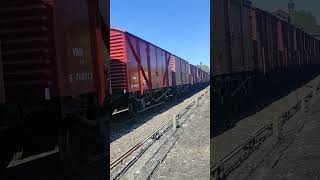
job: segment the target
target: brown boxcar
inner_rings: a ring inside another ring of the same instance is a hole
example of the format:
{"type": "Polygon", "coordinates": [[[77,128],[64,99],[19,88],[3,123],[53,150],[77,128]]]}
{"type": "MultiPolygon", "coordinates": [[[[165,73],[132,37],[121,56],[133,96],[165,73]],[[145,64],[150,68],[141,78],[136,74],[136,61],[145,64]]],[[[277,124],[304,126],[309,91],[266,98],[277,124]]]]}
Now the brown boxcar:
{"type": "MultiPolygon", "coordinates": [[[[95,1],[89,3],[85,0],[76,1],[46,1],[38,0],[36,1],[12,1],[3,6],[7,6],[1,10],[1,19],[6,19],[1,24],[0,37],[2,41],[2,52],[4,67],[4,81],[7,93],[6,94],[7,100],[18,100],[27,96],[36,99],[44,99],[48,100],[58,96],[76,96],[87,93],[95,92],[99,89],[100,93],[104,96],[104,71],[102,61],[106,58],[108,54],[105,50],[105,46],[101,39],[101,36],[94,26],[97,21],[99,15],[94,15],[99,11],[102,16],[106,18],[105,11],[100,11],[95,8],[95,1]]],[[[99,6],[102,10],[107,7],[99,6]]]]}
{"type": "Polygon", "coordinates": [[[14,135],[6,139],[17,137],[13,143],[3,145],[3,150],[0,156],[0,165],[4,165],[2,157],[11,158],[14,153],[22,148],[26,155],[34,155],[47,150],[53,150],[58,144],[61,159],[66,167],[76,163],[80,165],[88,164],[88,161],[93,160],[93,156],[106,157],[105,139],[99,135],[98,131],[105,131],[99,127],[103,124],[97,122],[107,120],[109,116],[103,120],[95,118],[104,104],[108,87],[105,83],[109,81],[105,70],[107,66],[109,39],[109,1],[105,0],[30,0],[26,1],[16,0],[1,1],[0,16],[0,31],[1,51],[3,67],[3,78],[6,102],[0,105],[0,124],[9,127],[7,131],[1,131],[0,136],[14,135]],[[89,157],[78,147],[86,147],[86,153],[93,155],[89,157]],[[38,145],[31,148],[29,142],[38,145]],[[87,129],[84,136],[83,129],[87,129]],[[82,141],[78,141],[81,136],[82,141]]]}
{"type": "MultiPolygon", "coordinates": [[[[170,59],[174,58],[171,54],[164,50],[127,32],[115,29],[111,29],[110,43],[111,51],[111,72],[110,70],[112,91],[115,92],[122,92],[127,93],[139,92],[141,96],[144,91],[169,87],[172,83],[171,76],[169,76],[170,70],[170,59]]],[[[178,77],[175,79],[179,80],[181,75],[180,66],[179,68],[180,62],[174,65],[179,69],[178,77]]]]}
{"type": "Polygon", "coordinates": [[[224,74],[236,73],[249,71],[253,70],[252,52],[251,29],[250,13],[251,9],[250,3],[246,1],[238,0],[215,0],[213,7],[213,22],[214,30],[213,34],[219,34],[218,36],[214,36],[213,51],[213,63],[212,61],[213,74],[214,76],[224,74]]]}

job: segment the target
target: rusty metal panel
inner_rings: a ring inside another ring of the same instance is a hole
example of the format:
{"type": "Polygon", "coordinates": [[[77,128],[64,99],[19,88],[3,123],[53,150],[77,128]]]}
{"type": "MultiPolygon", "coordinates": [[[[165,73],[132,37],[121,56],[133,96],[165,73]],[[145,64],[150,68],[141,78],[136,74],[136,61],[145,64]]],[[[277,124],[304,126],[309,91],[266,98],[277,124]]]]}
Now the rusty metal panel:
{"type": "Polygon", "coordinates": [[[187,68],[186,70],[187,66],[187,62],[185,60],[181,59],[181,79],[182,85],[188,84],[187,79],[187,68]]]}
{"type": "Polygon", "coordinates": [[[109,57],[109,28],[108,11],[104,11],[108,6],[109,3],[99,0],[89,1],[83,0],[77,1],[71,0],[69,1],[54,1],[53,6],[53,30],[55,46],[54,46],[56,54],[55,55],[56,60],[59,89],[59,96],[77,96],[88,93],[97,93],[98,101],[99,105],[102,106],[106,95],[106,84],[108,80],[105,73],[109,57]],[[70,7],[72,7],[72,11],[70,11],[70,7]]]}
{"type": "Polygon", "coordinates": [[[191,77],[191,68],[190,64],[187,64],[187,80],[188,84],[192,84],[191,77]]]}
{"type": "Polygon", "coordinates": [[[257,9],[253,8],[251,10],[251,26],[252,42],[252,49],[253,61],[254,67],[255,69],[259,69],[259,67],[260,67],[258,62],[261,57],[261,47],[260,32],[258,28],[257,15],[256,10],[257,9]]]}
{"type": "MultiPolygon", "coordinates": [[[[211,48],[213,48],[212,53],[213,51],[211,63],[213,74],[213,76],[230,73],[231,71],[230,45],[230,40],[228,22],[227,18],[228,8],[228,1],[224,0],[216,0],[211,2],[213,7],[212,13],[213,21],[213,26],[211,34],[213,34],[213,44],[211,44],[211,48]]],[[[195,73],[195,83],[196,81],[197,83],[197,78],[195,73]]],[[[194,71],[197,72],[196,68],[194,71]]]]}
{"type": "MultiPolygon", "coordinates": [[[[3,46],[2,50],[4,71],[5,87],[8,92],[7,97],[11,100],[21,100],[27,98],[40,99],[44,99],[48,100],[57,96],[75,96],[86,93],[97,91],[98,87],[100,91],[104,89],[104,84],[105,79],[103,61],[109,57],[107,38],[108,35],[101,37],[100,29],[102,25],[109,27],[107,18],[100,23],[98,16],[108,17],[108,11],[104,12],[99,12],[98,1],[90,1],[89,4],[86,0],[74,1],[43,0],[23,1],[14,0],[2,3],[0,17],[1,23],[0,38],[3,42],[3,46]],[[94,74],[93,64],[96,64],[96,70],[100,69],[100,74],[94,74]],[[99,78],[103,83],[97,83],[99,78]],[[101,65],[97,63],[92,63],[97,60],[101,65]]],[[[99,2],[102,6],[106,4],[102,0],[99,2]]],[[[103,99],[103,91],[100,98],[103,99]]]]}
{"type": "Polygon", "coordinates": [[[254,9],[256,17],[258,35],[257,48],[258,53],[254,52],[258,58],[258,63],[257,61],[259,71],[263,73],[263,74],[267,73],[271,70],[276,68],[280,66],[283,52],[282,53],[280,49],[282,48],[281,32],[279,35],[278,31],[282,29],[282,24],[279,24],[277,19],[272,15],[269,13],[259,9],[254,9]]]}
{"type": "Polygon", "coordinates": [[[127,36],[127,34],[125,34],[126,38],[124,39],[126,39],[125,44],[126,42],[126,60],[127,74],[128,92],[135,92],[140,90],[139,87],[140,80],[138,79],[142,77],[140,76],[139,75],[138,70],[138,66],[136,58],[133,53],[137,52],[137,46],[135,46],[136,42],[136,39],[130,36],[127,36]],[[132,44],[133,48],[132,50],[131,48],[128,44],[129,40],[132,44]]]}
{"type": "Polygon", "coordinates": [[[253,58],[252,60],[253,52],[253,46],[251,37],[256,34],[251,33],[252,29],[251,22],[251,4],[246,1],[238,0],[217,0],[213,2],[213,35],[214,33],[213,42],[213,60],[212,64],[213,70],[213,75],[219,75],[223,74],[243,72],[248,71],[252,71],[254,67],[253,58]]]}
{"type": "Polygon", "coordinates": [[[172,81],[172,86],[176,86],[176,65],[177,67],[176,63],[175,56],[171,55],[173,56],[170,56],[170,69],[172,81]]]}
{"type": "Polygon", "coordinates": [[[4,86],[3,71],[2,59],[1,48],[1,40],[0,43],[0,104],[5,102],[5,90],[4,86]]]}
{"type": "Polygon", "coordinates": [[[167,60],[167,74],[168,82],[168,86],[171,87],[173,86],[173,82],[172,71],[172,64],[171,59],[172,55],[168,53],[167,56],[168,56],[166,62],[167,60]]]}
{"type": "Polygon", "coordinates": [[[230,46],[231,50],[232,66],[232,71],[241,71],[244,59],[243,52],[244,47],[243,46],[242,22],[242,20],[241,1],[236,1],[230,0],[229,9],[229,22],[231,43],[230,46]]]}
{"type": "Polygon", "coordinates": [[[59,79],[60,94],[63,96],[75,96],[86,93],[95,92],[96,90],[96,83],[94,79],[99,78],[94,76],[94,65],[93,63],[96,49],[92,45],[92,35],[90,32],[90,18],[88,15],[90,11],[87,0],[81,0],[79,1],[55,1],[54,16],[54,21],[55,45],[59,79]],[[70,11],[70,7],[72,7],[72,11],[70,11]]]}
{"type": "Polygon", "coordinates": [[[196,82],[197,83],[199,83],[199,76],[200,78],[199,68],[195,66],[196,71],[195,69],[196,73],[195,74],[196,82]]]}
{"type": "Polygon", "coordinates": [[[196,82],[197,84],[197,73],[196,75],[197,71],[196,73],[196,67],[192,65],[191,64],[192,70],[192,77],[194,85],[196,82]]]}
{"type": "Polygon", "coordinates": [[[257,32],[258,34],[257,28],[257,24],[256,11],[255,9],[251,9],[250,13],[251,19],[251,37],[253,41],[258,41],[258,36],[257,32]]]}
{"type": "Polygon", "coordinates": [[[55,71],[56,67],[54,54],[55,54],[52,40],[53,36],[52,31],[52,25],[53,7],[50,1],[17,1],[14,0],[10,1],[1,2],[0,13],[0,39],[2,42],[2,49],[1,47],[4,79],[4,84],[6,91],[6,101],[19,101],[26,98],[41,99],[50,98],[50,97],[58,94],[57,89],[57,82],[55,76],[55,71]]]}
{"type": "MultiPolygon", "coordinates": [[[[149,59],[149,53],[148,44],[143,41],[138,41],[139,50],[139,54],[141,62],[142,72],[143,70],[147,77],[146,79],[142,77],[141,79],[142,81],[142,85],[144,90],[149,90],[149,85],[148,87],[147,81],[150,81],[149,72],[150,72],[149,69],[150,62],[149,59]]],[[[142,75],[141,73],[140,77],[142,75]]]]}
{"type": "Polygon", "coordinates": [[[182,70],[181,72],[182,68],[182,64],[181,59],[175,56],[174,59],[176,67],[175,72],[176,86],[178,86],[182,85],[182,70]]]}
{"type": "Polygon", "coordinates": [[[277,24],[278,26],[277,25],[278,31],[277,29],[278,35],[278,49],[279,51],[283,51],[284,49],[283,35],[282,30],[282,24],[280,20],[279,20],[277,24]]]}
{"type": "Polygon", "coordinates": [[[157,61],[157,52],[156,52],[157,50],[155,46],[150,46],[149,48],[150,52],[150,56],[151,72],[151,78],[152,86],[153,88],[157,88],[158,77],[157,72],[156,74],[158,68],[157,61]]]}
{"type": "Polygon", "coordinates": [[[157,86],[156,88],[162,88],[163,86],[163,81],[165,70],[165,52],[160,49],[156,48],[157,50],[157,68],[156,72],[157,76],[157,82],[156,80],[157,86]]]}
{"type": "Polygon", "coordinates": [[[243,67],[245,71],[250,71],[254,68],[253,65],[254,65],[253,63],[252,54],[253,56],[252,48],[253,48],[251,36],[251,7],[246,5],[243,5],[242,8],[242,28],[243,46],[243,67]]]}
{"type": "Polygon", "coordinates": [[[253,30],[255,30],[255,32],[253,32],[254,37],[254,49],[253,47],[254,53],[253,52],[254,58],[255,67],[261,72],[264,72],[265,68],[264,52],[265,40],[263,34],[265,33],[262,21],[263,22],[262,18],[263,18],[261,11],[258,10],[260,9],[253,8],[252,11],[251,15],[253,16],[252,21],[253,30]]]}
{"type": "Polygon", "coordinates": [[[124,34],[120,31],[113,29],[110,32],[110,75],[111,93],[117,93],[122,92],[120,93],[125,93],[128,91],[127,82],[127,73],[126,58],[125,38],[124,34]]]}
{"type": "Polygon", "coordinates": [[[268,35],[267,33],[268,47],[268,55],[269,67],[268,71],[273,70],[277,68],[277,30],[277,22],[275,18],[272,14],[266,13],[267,23],[268,31],[267,29],[268,35]]]}

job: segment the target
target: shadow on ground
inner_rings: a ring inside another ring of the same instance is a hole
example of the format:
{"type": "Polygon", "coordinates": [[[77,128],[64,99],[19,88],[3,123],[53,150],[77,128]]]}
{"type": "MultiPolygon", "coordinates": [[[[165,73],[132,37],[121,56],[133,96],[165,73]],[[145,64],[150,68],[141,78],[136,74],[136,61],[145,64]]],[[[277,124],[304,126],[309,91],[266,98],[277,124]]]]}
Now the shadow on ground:
{"type": "MultiPolygon", "coordinates": [[[[306,68],[303,70],[295,69],[289,70],[285,72],[275,72],[270,75],[267,80],[257,80],[255,87],[255,95],[252,97],[244,99],[238,99],[230,102],[226,105],[222,107],[218,107],[214,111],[211,107],[211,138],[217,136],[234,127],[236,123],[247,117],[251,116],[260,111],[274,102],[286,96],[290,93],[303,86],[308,82],[316,77],[320,74],[320,66],[312,66],[306,68]],[[237,105],[235,109],[234,107],[235,103],[237,105]]],[[[213,106],[214,97],[212,95],[211,106],[212,108],[213,106]]]]}

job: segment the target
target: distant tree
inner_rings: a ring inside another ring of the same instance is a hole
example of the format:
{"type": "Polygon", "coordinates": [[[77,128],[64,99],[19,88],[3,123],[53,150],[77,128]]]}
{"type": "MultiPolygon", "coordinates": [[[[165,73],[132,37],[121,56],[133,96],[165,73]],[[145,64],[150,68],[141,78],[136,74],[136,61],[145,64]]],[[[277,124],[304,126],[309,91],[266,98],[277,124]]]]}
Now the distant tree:
{"type": "Polygon", "coordinates": [[[210,69],[208,65],[203,65],[205,64],[200,63],[200,65],[197,65],[197,67],[202,69],[203,70],[208,73],[210,73],[210,69]]]}
{"type": "Polygon", "coordinates": [[[296,10],[293,16],[294,18],[294,23],[299,26],[313,26],[317,25],[317,21],[315,16],[310,12],[305,10],[298,10],[297,12],[296,10]]]}

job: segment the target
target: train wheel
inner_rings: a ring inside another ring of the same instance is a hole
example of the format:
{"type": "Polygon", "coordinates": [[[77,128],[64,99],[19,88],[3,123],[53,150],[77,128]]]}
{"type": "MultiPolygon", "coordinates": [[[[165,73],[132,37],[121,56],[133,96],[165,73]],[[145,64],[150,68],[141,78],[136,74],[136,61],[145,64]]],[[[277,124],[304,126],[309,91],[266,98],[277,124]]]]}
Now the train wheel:
{"type": "Polygon", "coordinates": [[[138,104],[134,102],[136,101],[132,100],[133,101],[129,103],[129,115],[132,117],[136,116],[138,112],[138,104]]]}
{"type": "Polygon", "coordinates": [[[169,99],[168,95],[165,95],[164,97],[164,101],[166,104],[169,100],[169,99]]]}
{"type": "Polygon", "coordinates": [[[60,129],[59,135],[60,157],[60,163],[67,177],[73,179],[77,179],[81,178],[90,179],[93,177],[104,177],[105,179],[106,174],[104,170],[107,168],[106,164],[108,151],[107,147],[107,129],[106,125],[108,122],[112,112],[106,112],[107,115],[110,115],[106,118],[102,118],[98,120],[96,125],[89,125],[78,120],[77,119],[72,121],[66,126],[60,129]]]}

